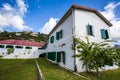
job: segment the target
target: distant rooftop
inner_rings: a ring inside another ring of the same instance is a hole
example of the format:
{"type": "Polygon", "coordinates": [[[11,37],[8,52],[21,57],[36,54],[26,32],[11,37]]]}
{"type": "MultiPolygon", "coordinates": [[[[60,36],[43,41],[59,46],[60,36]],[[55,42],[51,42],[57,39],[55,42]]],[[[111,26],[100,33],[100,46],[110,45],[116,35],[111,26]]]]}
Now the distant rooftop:
{"type": "Polygon", "coordinates": [[[11,45],[15,45],[28,46],[40,47],[44,46],[45,43],[43,42],[38,42],[26,40],[17,40],[12,39],[8,40],[0,40],[0,44],[6,44],[11,45]]]}

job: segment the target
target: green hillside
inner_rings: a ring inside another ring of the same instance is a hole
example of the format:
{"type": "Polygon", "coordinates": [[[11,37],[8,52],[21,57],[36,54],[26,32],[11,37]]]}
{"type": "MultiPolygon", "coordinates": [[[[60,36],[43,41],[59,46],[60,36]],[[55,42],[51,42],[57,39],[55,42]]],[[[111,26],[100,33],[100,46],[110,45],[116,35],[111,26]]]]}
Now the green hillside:
{"type": "Polygon", "coordinates": [[[11,32],[3,31],[5,32],[0,32],[0,40],[12,39],[23,40],[35,40],[37,42],[42,41],[47,42],[48,40],[48,35],[46,34],[41,33],[37,32],[25,32],[27,31],[21,32],[11,32]]]}

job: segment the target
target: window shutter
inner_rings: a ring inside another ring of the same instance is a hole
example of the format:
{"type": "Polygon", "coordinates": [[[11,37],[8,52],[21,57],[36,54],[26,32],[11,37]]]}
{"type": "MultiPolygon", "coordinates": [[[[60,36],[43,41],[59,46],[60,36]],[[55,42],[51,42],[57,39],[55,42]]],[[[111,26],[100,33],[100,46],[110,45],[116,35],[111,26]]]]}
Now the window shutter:
{"type": "Polygon", "coordinates": [[[50,40],[50,43],[54,43],[54,36],[52,36],[50,40]]]}
{"type": "Polygon", "coordinates": [[[94,36],[93,35],[93,26],[90,25],[90,35],[94,36]]]}
{"type": "Polygon", "coordinates": [[[63,36],[63,31],[62,29],[59,33],[59,38],[60,40],[63,36]]]}
{"type": "Polygon", "coordinates": [[[65,52],[62,52],[63,56],[63,62],[65,65],[65,52]]]}
{"type": "Polygon", "coordinates": [[[61,62],[61,52],[57,52],[57,62],[61,62]]]}
{"type": "Polygon", "coordinates": [[[87,25],[87,34],[90,35],[90,25],[87,25]]]}
{"type": "Polygon", "coordinates": [[[52,43],[52,36],[50,39],[50,43],[52,43]]]}
{"type": "Polygon", "coordinates": [[[48,52],[48,54],[47,58],[53,61],[57,60],[56,59],[56,52],[48,52]]]}
{"type": "Polygon", "coordinates": [[[49,59],[51,59],[51,53],[49,51],[47,57],[49,59]]]}
{"type": "Polygon", "coordinates": [[[93,37],[93,32],[92,25],[89,25],[88,23],[87,28],[87,33],[88,35],[92,35],[93,37]]]}
{"type": "Polygon", "coordinates": [[[101,35],[102,39],[106,39],[106,31],[103,29],[101,29],[101,35]]]}
{"type": "Polygon", "coordinates": [[[54,62],[56,59],[56,52],[53,52],[52,55],[53,56],[52,59],[54,62]]]}
{"type": "Polygon", "coordinates": [[[59,32],[56,32],[56,40],[59,40],[59,32]]]}
{"type": "Polygon", "coordinates": [[[105,31],[106,35],[106,39],[109,39],[108,31],[106,29],[105,31]]]}

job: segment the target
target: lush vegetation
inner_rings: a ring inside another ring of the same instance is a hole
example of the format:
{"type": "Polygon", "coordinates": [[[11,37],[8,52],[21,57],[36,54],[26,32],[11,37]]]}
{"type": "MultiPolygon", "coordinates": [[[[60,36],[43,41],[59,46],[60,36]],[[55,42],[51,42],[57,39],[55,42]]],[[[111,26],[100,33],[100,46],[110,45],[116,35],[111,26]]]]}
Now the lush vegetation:
{"type": "Polygon", "coordinates": [[[36,32],[11,32],[3,31],[5,32],[0,32],[0,40],[13,39],[26,40],[34,40],[38,42],[40,41],[44,41],[47,42],[48,40],[48,35],[38,32],[34,33],[36,32]]]}
{"type": "Polygon", "coordinates": [[[34,60],[32,59],[0,59],[0,80],[38,80],[37,75],[35,64],[34,60]]]}
{"type": "Polygon", "coordinates": [[[10,54],[14,52],[14,48],[8,48],[7,50],[7,54],[10,54]]]}
{"type": "Polygon", "coordinates": [[[90,42],[87,36],[86,38],[86,42],[77,38],[74,39],[77,50],[79,54],[74,55],[74,56],[79,58],[79,59],[83,61],[83,67],[85,67],[87,71],[85,72],[91,72],[91,70],[95,70],[96,71],[98,76],[100,76],[99,69],[103,69],[101,68],[106,66],[104,65],[113,66],[114,64],[118,65],[119,56],[117,54],[117,50],[113,47],[109,46],[108,42],[110,41],[105,41],[100,43],[90,42]]]}
{"type": "Polygon", "coordinates": [[[38,62],[42,72],[45,79],[46,80],[87,80],[84,78],[79,77],[68,71],[60,67],[56,64],[54,64],[48,61],[44,58],[39,58],[41,59],[37,59],[38,62]]]}
{"type": "Polygon", "coordinates": [[[100,77],[96,76],[96,74],[91,72],[92,73],[84,73],[86,72],[79,73],[82,75],[86,77],[90,80],[120,80],[120,67],[119,69],[111,70],[101,72],[100,71],[101,75],[100,77]]]}

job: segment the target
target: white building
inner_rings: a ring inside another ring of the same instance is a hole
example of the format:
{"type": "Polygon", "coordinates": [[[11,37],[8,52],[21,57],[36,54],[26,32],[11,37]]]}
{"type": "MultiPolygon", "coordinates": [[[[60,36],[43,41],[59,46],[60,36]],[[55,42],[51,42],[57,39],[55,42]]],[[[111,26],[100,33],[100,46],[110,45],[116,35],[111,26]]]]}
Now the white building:
{"type": "Polygon", "coordinates": [[[79,39],[85,40],[85,37],[88,36],[91,42],[100,42],[106,39],[110,39],[111,41],[111,36],[110,32],[109,27],[113,26],[112,25],[108,20],[95,9],[81,6],[77,5],[73,5],[65,14],[57,24],[52,30],[49,34],[49,42],[46,51],[48,60],[52,61],[53,63],[57,63],[61,66],[68,69],[73,70],[75,70],[75,66],[79,72],[84,71],[86,70],[84,69],[82,69],[82,61],[78,61],[80,60],[77,58],[71,57],[75,54],[77,54],[76,52],[72,50],[73,38],[74,37],[81,38],[79,39]]]}
{"type": "Polygon", "coordinates": [[[11,39],[13,40],[1,40],[0,43],[0,56],[4,56],[1,58],[38,58],[41,53],[44,53],[44,48],[43,50],[44,42],[39,42],[24,40],[15,40],[11,39]],[[11,52],[9,52],[9,50],[14,50],[11,52]]]}

